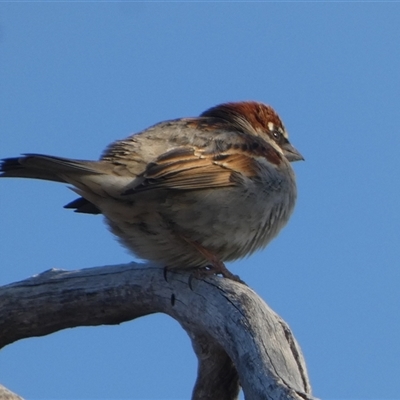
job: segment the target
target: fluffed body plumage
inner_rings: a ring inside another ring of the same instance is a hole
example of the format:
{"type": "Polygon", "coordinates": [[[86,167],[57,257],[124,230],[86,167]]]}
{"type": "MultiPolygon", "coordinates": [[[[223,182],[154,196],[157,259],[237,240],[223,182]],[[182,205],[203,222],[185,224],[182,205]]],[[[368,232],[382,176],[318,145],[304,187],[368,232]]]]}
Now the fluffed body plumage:
{"type": "Polygon", "coordinates": [[[111,230],[127,248],[139,257],[172,268],[194,268],[240,258],[266,246],[287,222],[294,208],[297,193],[295,178],[290,162],[302,159],[301,155],[290,145],[286,131],[279,117],[271,107],[255,102],[226,103],[212,108],[196,118],[186,118],[162,122],[125,139],[117,141],[107,148],[99,161],[85,161],[33,154],[2,160],[0,176],[34,178],[69,183],[81,197],[66,206],[82,213],[103,213],[111,230]]]}

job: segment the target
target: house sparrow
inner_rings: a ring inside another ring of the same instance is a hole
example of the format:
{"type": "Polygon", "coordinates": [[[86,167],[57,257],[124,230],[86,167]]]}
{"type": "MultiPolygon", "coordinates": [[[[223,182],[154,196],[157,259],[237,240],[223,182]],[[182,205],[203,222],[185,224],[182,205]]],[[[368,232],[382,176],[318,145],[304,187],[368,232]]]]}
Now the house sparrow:
{"type": "Polygon", "coordinates": [[[244,257],[266,246],[287,222],[294,208],[297,193],[295,178],[290,162],[304,159],[288,140],[288,135],[280,118],[271,107],[257,102],[247,101],[222,104],[203,112],[199,117],[177,119],[159,123],[143,131],[109,145],[98,161],[85,161],[29,153],[22,157],[3,159],[0,165],[0,177],[24,177],[68,183],[80,197],[65,206],[79,213],[103,214],[110,229],[128,249],[140,258],[152,261],[172,269],[200,268],[207,273],[219,273],[228,278],[239,280],[225,267],[224,262],[244,257]]]}

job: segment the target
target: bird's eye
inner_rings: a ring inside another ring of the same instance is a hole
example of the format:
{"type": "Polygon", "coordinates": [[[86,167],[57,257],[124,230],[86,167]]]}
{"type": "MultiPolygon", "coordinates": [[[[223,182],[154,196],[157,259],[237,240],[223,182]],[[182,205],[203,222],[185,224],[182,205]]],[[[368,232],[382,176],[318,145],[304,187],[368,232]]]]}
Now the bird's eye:
{"type": "Polygon", "coordinates": [[[281,138],[280,137],[280,132],[274,131],[272,133],[274,138],[277,139],[281,138]]]}
{"type": "Polygon", "coordinates": [[[278,143],[279,143],[283,140],[284,140],[282,129],[271,122],[269,122],[268,125],[269,132],[273,139],[278,143]]]}

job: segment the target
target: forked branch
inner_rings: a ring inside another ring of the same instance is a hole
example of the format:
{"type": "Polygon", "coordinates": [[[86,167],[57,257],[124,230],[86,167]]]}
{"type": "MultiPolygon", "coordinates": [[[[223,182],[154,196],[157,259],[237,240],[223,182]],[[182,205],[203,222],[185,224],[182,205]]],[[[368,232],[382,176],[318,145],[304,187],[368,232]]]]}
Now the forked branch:
{"type": "Polygon", "coordinates": [[[0,348],[23,338],[46,335],[65,328],[119,323],[157,312],[168,314],[179,322],[189,335],[199,361],[198,377],[193,392],[192,399],[229,400],[237,399],[240,385],[247,400],[276,399],[312,399],[311,390],[304,360],[298,345],[286,323],[268,307],[258,295],[245,285],[212,275],[203,279],[192,278],[189,286],[190,272],[168,272],[166,277],[162,268],[132,263],[133,264],[100,267],[74,271],[50,270],[26,280],[8,285],[0,288],[0,348]]]}

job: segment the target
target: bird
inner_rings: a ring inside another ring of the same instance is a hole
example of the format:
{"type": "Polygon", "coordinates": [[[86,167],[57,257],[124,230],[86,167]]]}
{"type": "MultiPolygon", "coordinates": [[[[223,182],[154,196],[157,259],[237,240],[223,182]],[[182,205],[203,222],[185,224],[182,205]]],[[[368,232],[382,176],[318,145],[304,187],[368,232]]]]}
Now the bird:
{"type": "Polygon", "coordinates": [[[288,134],[278,114],[271,106],[255,101],[226,102],[210,108],[197,116],[164,121],[109,145],[97,161],[79,160],[32,153],[0,160],[0,177],[31,178],[66,183],[80,197],[64,206],[78,213],[103,214],[110,230],[133,255],[169,269],[201,271],[241,282],[240,278],[230,272],[224,263],[245,257],[266,246],[287,223],[293,211],[297,196],[296,178],[290,162],[305,160],[289,141],[288,134]]]}

